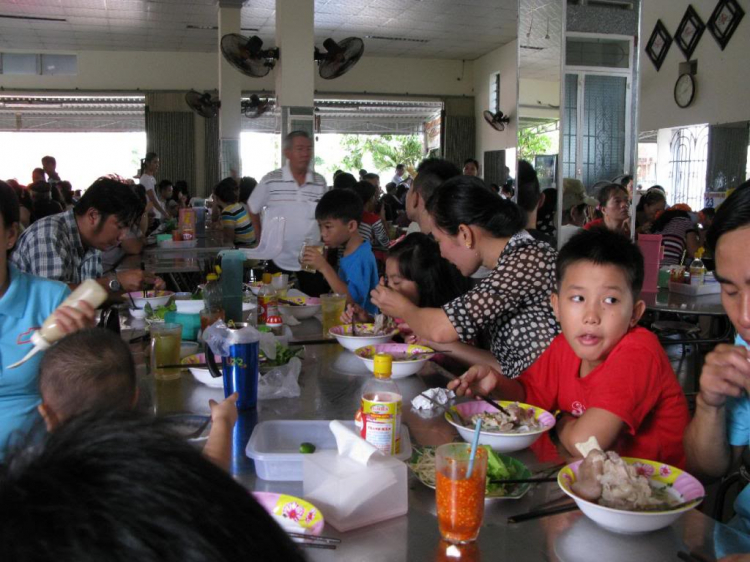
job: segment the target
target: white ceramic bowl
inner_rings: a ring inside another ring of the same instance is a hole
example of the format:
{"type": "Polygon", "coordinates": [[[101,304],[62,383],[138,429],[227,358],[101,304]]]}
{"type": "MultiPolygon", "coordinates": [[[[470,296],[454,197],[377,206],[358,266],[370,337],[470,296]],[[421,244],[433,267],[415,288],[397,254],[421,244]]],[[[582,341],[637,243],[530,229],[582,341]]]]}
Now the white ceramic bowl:
{"type": "MultiPolygon", "coordinates": [[[[369,335],[355,336],[352,335],[351,324],[332,327],[329,331],[329,334],[335,337],[341,346],[353,352],[360,348],[373,345],[381,344],[390,341],[393,337],[399,333],[397,329],[389,334],[378,336],[369,335]]],[[[365,324],[356,323],[357,330],[364,329],[373,329],[373,323],[365,324]]]]}
{"type": "MultiPolygon", "coordinates": [[[[205,363],[205,355],[201,353],[199,354],[191,355],[181,360],[181,362],[199,382],[207,386],[215,388],[224,388],[223,377],[213,378],[207,368],[200,368],[190,367],[190,364],[194,364],[205,363]]],[[[220,367],[221,363],[219,360],[218,364],[220,367]]]]}
{"type": "Polygon", "coordinates": [[[146,311],[142,308],[138,308],[140,309],[129,309],[129,312],[132,318],[140,320],[144,320],[146,315],[146,311]]]}
{"type": "MultiPolygon", "coordinates": [[[[245,284],[245,287],[249,287],[253,294],[257,296],[261,287],[263,286],[263,282],[256,282],[249,284],[245,284]]],[[[291,290],[293,287],[293,283],[289,283],[287,286],[287,291],[291,290]]]]}
{"type": "Polygon", "coordinates": [[[181,359],[189,356],[197,354],[199,352],[200,346],[197,342],[188,341],[184,341],[181,343],[180,354],[181,359]]]}
{"type": "MultiPolygon", "coordinates": [[[[526,448],[533,444],[542,434],[554,427],[556,419],[548,412],[540,408],[519,402],[522,408],[534,410],[536,419],[542,423],[544,427],[537,431],[521,433],[502,433],[486,431],[480,431],[479,444],[489,446],[495,451],[503,453],[518,451],[526,448]]],[[[476,400],[462,403],[452,407],[445,415],[447,421],[456,427],[461,437],[470,444],[473,440],[474,428],[462,426],[451,417],[449,412],[456,410],[467,422],[473,415],[484,412],[498,412],[491,405],[483,401],[476,400]]],[[[501,406],[506,407],[515,402],[509,401],[497,401],[501,406]]]]}
{"type": "Polygon", "coordinates": [[[157,307],[166,305],[170,298],[175,294],[171,291],[147,291],[147,297],[143,298],[143,291],[130,292],[129,294],[136,306],[142,309],[148,303],[154,311],[157,307]]]}
{"type": "Polygon", "coordinates": [[[682,502],[696,500],[695,502],[681,508],[672,510],[643,512],[622,510],[603,506],[578,497],[572,490],[571,486],[576,480],[578,469],[582,461],[577,461],[563,468],[558,474],[558,483],[561,489],[574,500],[583,513],[600,526],[615,533],[634,534],[650,532],[669,526],[684,513],[700,504],[705,493],[705,489],[698,480],[686,472],[672,466],[653,461],[626,457],[621,457],[628,465],[636,465],[638,472],[649,478],[652,482],[662,485],[671,485],[671,491],[679,493],[682,502]]]}
{"type": "Polygon", "coordinates": [[[199,314],[204,307],[204,303],[203,300],[194,300],[176,300],[175,305],[177,309],[177,312],[185,314],[199,314]]]}
{"type": "Polygon", "coordinates": [[[386,344],[372,345],[356,349],[355,353],[365,364],[370,371],[374,373],[374,355],[380,353],[386,353],[393,356],[392,369],[392,378],[397,379],[407,377],[415,374],[420,371],[426,362],[435,354],[434,350],[426,346],[394,343],[384,343],[386,344]],[[417,356],[413,359],[405,359],[404,356],[417,356]]]}
{"type": "Polygon", "coordinates": [[[303,306],[286,305],[282,303],[279,304],[279,310],[283,313],[294,317],[299,320],[307,319],[312,317],[319,312],[321,308],[320,299],[313,297],[301,297],[287,296],[284,300],[299,304],[303,306]]]}

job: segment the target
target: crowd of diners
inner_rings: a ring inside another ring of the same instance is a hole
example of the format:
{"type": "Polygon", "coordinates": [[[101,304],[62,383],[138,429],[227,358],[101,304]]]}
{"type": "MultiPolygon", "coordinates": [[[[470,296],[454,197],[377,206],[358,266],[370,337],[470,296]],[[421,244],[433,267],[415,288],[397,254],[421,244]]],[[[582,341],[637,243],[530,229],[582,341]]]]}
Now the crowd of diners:
{"type": "MultiPolygon", "coordinates": [[[[634,234],[661,233],[665,244],[664,264],[679,263],[703,246],[713,258],[723,306],[738,336],[734,343],[718,345],[705,359],[693,415],[666,354],[655,334],[639,324],[646,308],[641,296],[644,274],[643,256],[631,237],[632,178],[603,183],[592,198],[578,179],[564,179],[560,230],[555,227],[556,190],[541,191],[533,166],[520,161],[516,181],[501,188],[484,182],[476,159],[459,164],[433,157],[413,167],[400,164],[383,194],[377,173],[337,171],[330,187],[325,177],[311,170],[312,140],[299,130],[284,137],[285,165],[260,179],[227,177],[213,188],[214,225],[238,246],[251,246],[262,238],[265,223],[276,216],[287,219],[282,251],[267,267],[293,276],[302,292],[315,296],[332,291],[348,296],[342,322],[370,320],[378,312],[394,318],[405,341],[424,344],[444,353],[446,365],[463,373],[447,386],[460,395],[480,395],[525,402],[556,413],[557,453],[568,459],[577,456],[575,445],[594,435],[604,449],[678,466],[710,481],[734,471],[750,441],[750,253],[750,182],[739,186],[715,212],[705,209],[696,214],[684,204],[667,205],[667,194],[657,185],[639,195],[634,234]],[[300,250],[309,240],[321,240],[330,251],[300,250]]],[[[222,469],[228,469],[233,426],[237,416],[233,397],[212,406],[213,428],[203,456],[171,438],[159,422],[133,413],[137,398],[135,367],[128,347],[116,336],[93,327],[95,311],[89,307],[57,308],[73,287],[94,277],[113,295],[165,282],[141,270],[106,272],[102,254],[141,252],[143,237],[178,216],[192,199],[187,189],[159,179],[159,156],[149,153],[137,184],[114,177],[100,178],[63,208],[44,216],[21,212],[29,189],[0,181],[0,366],[0,451],[5,467],[0,473],[0,539],[22,553],[33,544],[68,543],[75,560],[76,532],[96,533],[100,549],[115,542],[135,559],[150,560],[145,537],[155,536],[164,547],[160,560],[183,559],[185,548],[216,550],[218,560],[256,553],[261,559],[299,559],[294,547],[222,469]],[[54,311],[68,337],[15,370],[6,368],[28,352],[31,331],[54,311]],[[213,538],[214,527],[235,537],[233,524],[250,516],[258,525],[242,524],[242,542],[213,538]],[[64,512],[69,538],[49,519],[64,512]],[[208,522],[184,529],[190,520],[208,522]]],[[[731,525],[750,537],[750,490],[740,493],[731,525]]],[[[60,185],[53,165],[31,184],[60,185]]]]}

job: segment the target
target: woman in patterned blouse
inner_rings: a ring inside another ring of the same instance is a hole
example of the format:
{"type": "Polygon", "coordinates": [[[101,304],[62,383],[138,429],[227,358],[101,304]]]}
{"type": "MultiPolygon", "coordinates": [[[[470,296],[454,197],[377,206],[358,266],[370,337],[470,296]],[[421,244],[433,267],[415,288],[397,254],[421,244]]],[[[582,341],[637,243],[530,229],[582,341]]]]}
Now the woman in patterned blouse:
{"type": "Polygon", "coordinates": [[[387,315],[400,318],[422,339],[445,343],[460,340],[466,342],[473,340],[486,330],[491,337],[491,349],[505,377],[515,378],[528,368],[547,347],[559,331],[550,303],[550,295],[555,285],[555,266],[556,252],[546,243],[534,240],[523,228],[526,220],[523,211],[513,202],[502,198],[487,188],[482,181],[472,177],[461,176],[451,179],[440,186],[428,202],[427,209],[433,224],[432,233],[439,243],[442,256],[456,265],[463,275],[470,276],[483,265],[493,271],[477,287],[440,308],[419,308],[382,284],[372,292],[372,301],[387,315]]]}

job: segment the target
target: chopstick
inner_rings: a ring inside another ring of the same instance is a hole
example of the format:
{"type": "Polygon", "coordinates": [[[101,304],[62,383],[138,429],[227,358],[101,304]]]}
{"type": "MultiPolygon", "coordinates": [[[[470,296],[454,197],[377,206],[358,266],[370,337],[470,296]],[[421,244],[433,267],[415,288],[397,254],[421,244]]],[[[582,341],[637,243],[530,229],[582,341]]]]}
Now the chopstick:
{"type": "Polygon", "coordinates": [[[321,543],[311,542],[302,542],[292,541],[301,548],[321,549],[330,550],[335,550],[338,546],[334,544],[321,543]]]}
{"type": "Polygon", "coordinates": [[[572,511],[579,509],[576,503],[571,503],[560,506],[543,509],[538,509],[509,517],[507,521],[510,524],[518,523],[530,520],[572,511]]]}
{"type": "MultiPolygon", "coordinates": [[[[146,285],[144,281],[143,298],[148,298],[147,293],[146,285]]],[[[140,270],[143,272],[145,272],[145,263],[146,262],[142,261],[140,263],[140,270]]]]}
{"type": "Polygon", "coordinates": [[[177,364],[161,365],[157,368],[162,369],[175,369],[180,368],[178,369],[201,368],[205,369],[208,368],[207,363],[194,363],[190,364],[177,364]]]}
{"type": "Polygon", "coordinates": [[[690,552],[680,551],[676,554],[678,558],[686,562],[715,562],[709,558],[692,551],[690,552]]]}
{"type": "MultiPolygon", "coordinates": [[[[505,415],[510,416],[510,413],[502,406],[496,402],[484,395],[476,394],[472,395],[486,402],[505,415]]],[[[452,380],[456,380],[461,378],[447,371],[444,371],[443,374],[452,380]]]]}
{"type": "Polygon", "coordinates": [[[336,344],[338,343],[336,339],[331,339],[325,338],[327,339],[314,339],[306,340],[290,341],[288,345],[313,345],[332,344],[336,344]]]}
{"type": "Polygon", "coordinates": [[[550,477],[548,478],[536,478],[516,479],[512,479],[490,480],[490,483],[497,484],[512,484],[535,483],[540,483],[557,482],[557,477],[550,477]]]}
{"type": "Polygon", "coordinates": [[[333,537],[319,536],[311,535],[303,533],[289,532],[288,531],[288,535],[293,538],[303,539],[308,541],[324,543],[329,544],[341,544],[341,539],[333,537]]]}

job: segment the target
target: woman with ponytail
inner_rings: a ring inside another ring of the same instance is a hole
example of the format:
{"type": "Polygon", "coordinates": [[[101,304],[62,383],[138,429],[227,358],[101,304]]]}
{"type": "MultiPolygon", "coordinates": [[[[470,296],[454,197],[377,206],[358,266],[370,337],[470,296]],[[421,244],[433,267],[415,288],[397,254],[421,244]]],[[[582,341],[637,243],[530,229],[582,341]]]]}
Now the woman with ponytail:
{"type": "Polygon", "coordinates": [[[534,240],[524,229],[526,222],[525,213],[514,203],[489,190],[480,179],[460,175],[442,184],[428,201],[426,208],[432,223],[432,233],[439,245],[441,255],[456,266],[464,276],[470,276],[483,265],[493,271],[477,287],[438,308],[419,307],[383,283],[372,292],[372,300],[385,314],[402,319],[420,340],[441,345],[461,341],[467,344],[486,332],[490,335],[492,353],[502,374],[513,379],[521,374],[548,346],[559,331],[550,303],[550,295],[555,285],[555,266],[556,252],[546,243],[534,240]]]}
{"type": "Polygon", "coordinates": [[[148,152],[143,160],[141,160],[141,175],[138,182],[146,188],[146,195],[148,200],[151,204],[155,220],[158,221],[154,226],[158,226],[159,222],[166,220],[170,217],[169,212],[159,200],[156,193],[156,181],[155,176],[158,172],[160,163],[158,155],[153,152],[148,152]]]}

